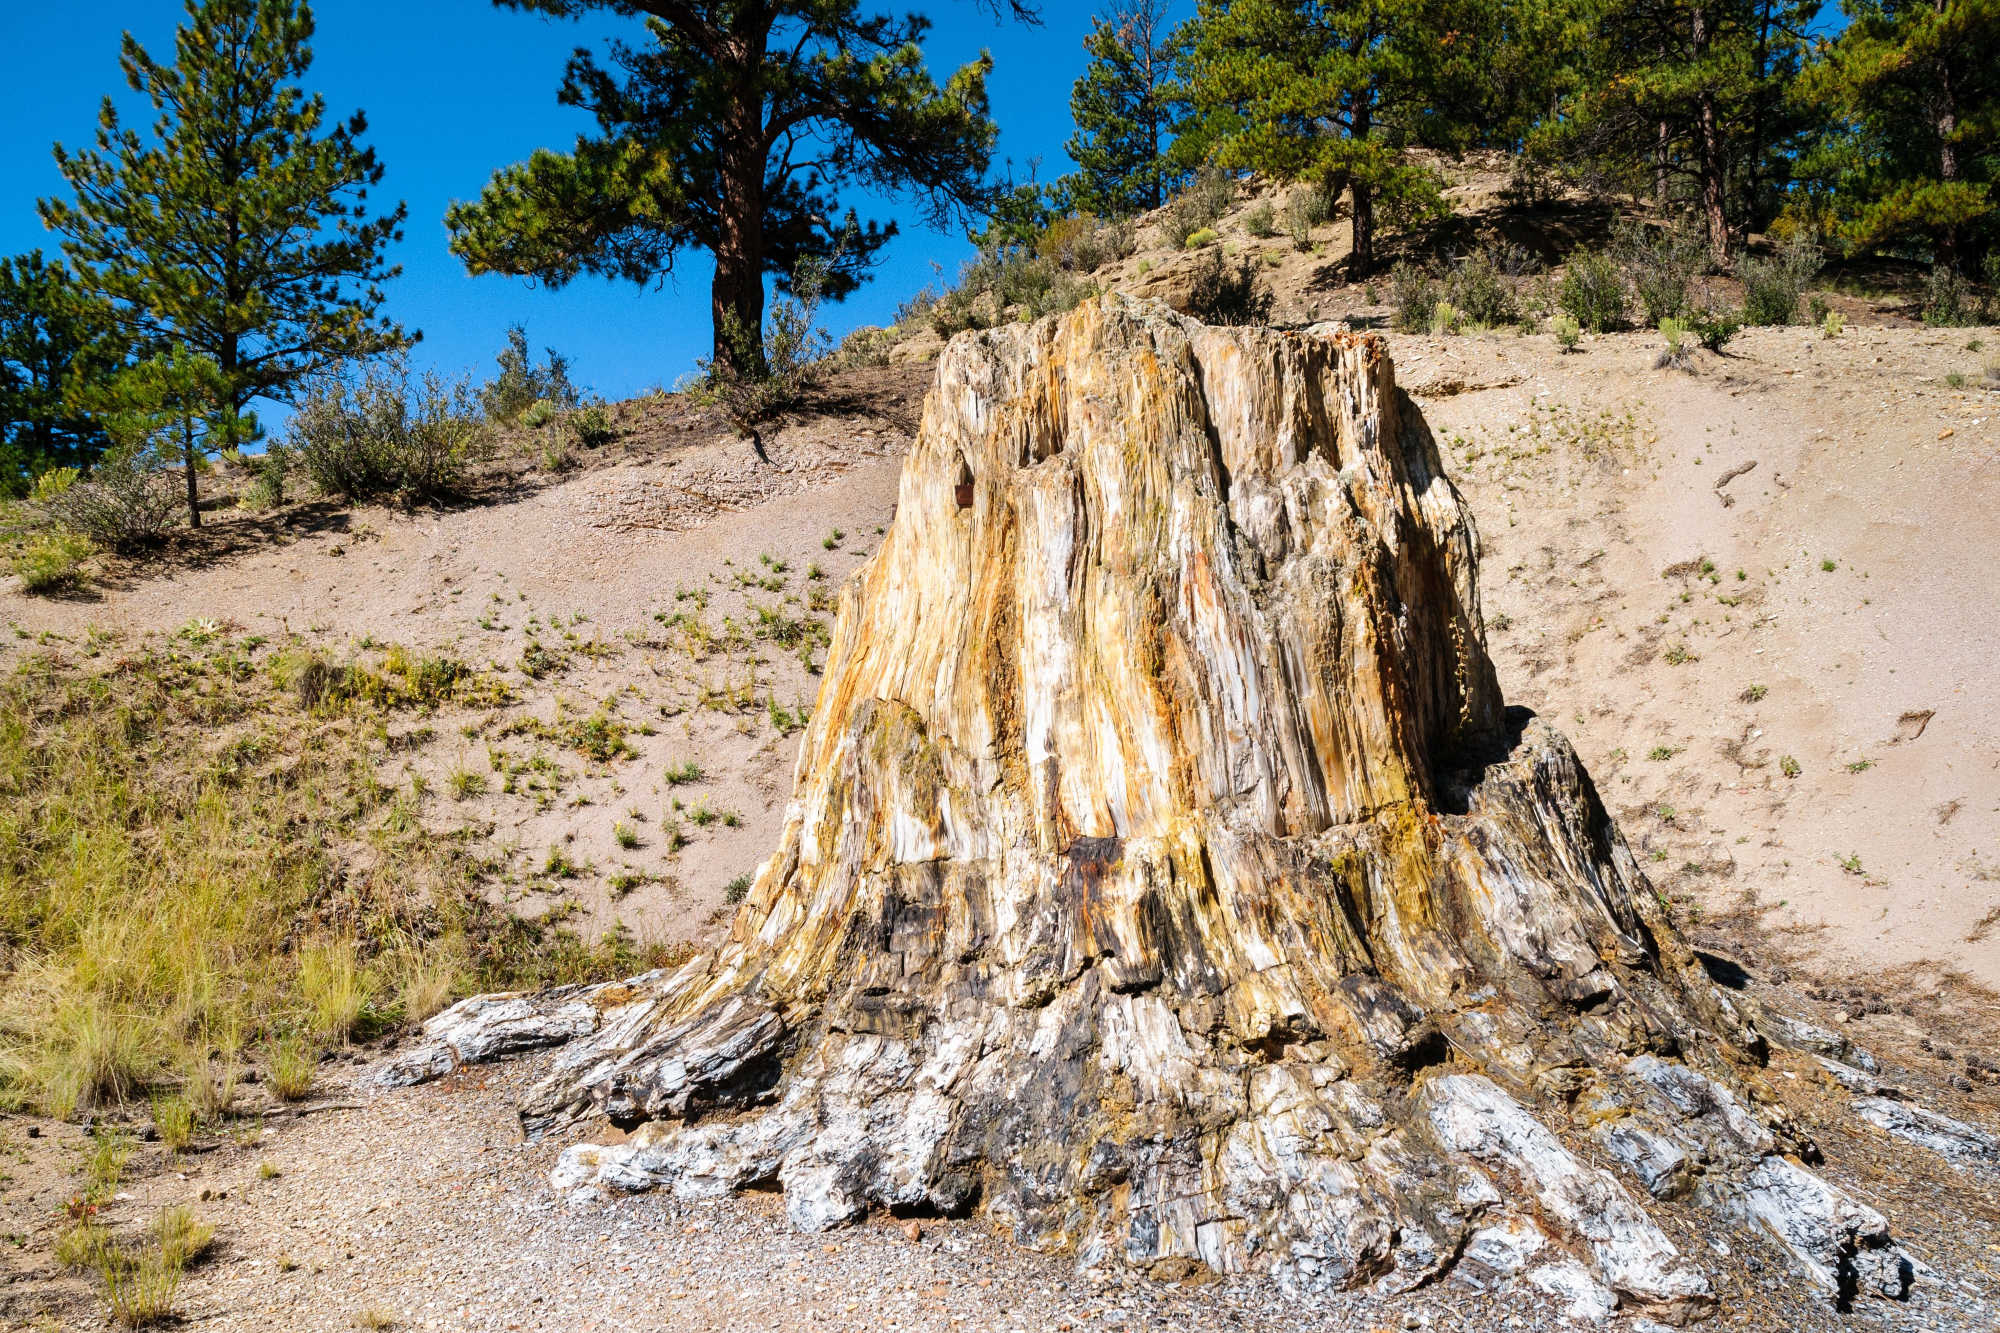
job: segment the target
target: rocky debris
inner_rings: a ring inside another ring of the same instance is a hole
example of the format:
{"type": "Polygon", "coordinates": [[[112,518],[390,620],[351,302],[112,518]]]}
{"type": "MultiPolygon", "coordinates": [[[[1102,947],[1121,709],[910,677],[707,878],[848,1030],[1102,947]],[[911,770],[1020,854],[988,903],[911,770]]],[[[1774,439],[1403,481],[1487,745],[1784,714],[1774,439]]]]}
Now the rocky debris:
{"type": "MultiPolygon", "coordinates": [[[[1566,1226],[1593,1255],[1593,1283],[1652,1307],[1679,1323],[1714,1302],[1707,1279],[1684,1264],[1677,1249],[1608,1172],[1585,1166],[1544,1126],[1487,1078],[1454,1074],[1429,1081],[1423,1089],[1431,1124],[1446,1147],[1513,1175],[1540,1206],[1541,1214],[1566,1226]]],[[[1547,1287],[1593,1307],[1600,1299],[1583,1287],[1572,1272],[1547,1287]]]]}
{"type": "Polygon", "coordinates": [[[535,1050],[559,1046],[597,1032],[607,1000],[621,998],[664,977],[664,973],[652,973],[624,982],[591,986],[567,986],[540,993],[507,992],[478,995],[460,1001],[431,1018],[423,1026],[420,1045],[385,1064],[375,1077],[385,1087],[406,1086],[447,1076],[463,1065],[485,1063],[535,1050]]]}
{"type": "Polygon", "coordinates": [[[1877,1062],[1869,1052],[1853,1043],[1848,1037],[1791,1015],[1774,1010],[1766,1010],[1759,1015],[1760,1027],[1772,1040],[1787,1047],[1843,1063],[1871,1073],[1878,1072],[1877,1062]]]}
{"type": "Polygon", "coordinates": [[[1828,1293],[1844,1309],[1858,1296],[1900,1299],[1907,1294],[1915,1271],[1910,1259],[1891,1244],[1886,1220],[1875,1211],[1793,1162],[1773,1155],[1758,1163],[1747,1179],[1739,1200],[1748,1217],[1761,1225],[1798,1259],[1810,1279],[1828,1293]]]}
{"type": "Polygon", "coordinates": [[[1881,1096],[1863,1096],[1855,1098],[1854,1108],[1861,1117],[1894,1135],[1929,1149],[1957,1163],[1991,1167],[2000,1166],[2000,1138],[1961,1121],[1904,1101],[1881,1096]]]}
{"type": "Polygon", "coordinates": [[[847,586],[783,835],[716,954],[629,987],[522,1102],[523,1124],[539,1135],[597,1115],[638,1129],[622,1142],[567,1148],[552,1181],[574,1199],[665,1185],[683,1200],[776,1185],[793,1226],[813,1231],[859,1220],[872,1208],[981,1215],[1027,1245],[1071,1253],[1085,1271],[1268,1273],[1289,1290],[1409,1292],[1446,1276],[1523,1281],[1592,1316],[1627,1302],[1678,1321],[1712,1303],[1712,1285],[1625,1187],[1563,1140],[1592,1124],[1652,1197],[1683,1190],[1766,1225],[1837,1292],[1902,1295],[1909,1270],[1875,1215],[1779,1155],[1811,1147],[1756,1094],[1764,1041],[1676,934],[1566,741],[1499,700],[1473,581],[1477,539],[1425,426],[1372,336],[1207,328],[1148,304],[1108,296],[1051,320],[960,337],[944,353],[887,541],[847,586]]]}

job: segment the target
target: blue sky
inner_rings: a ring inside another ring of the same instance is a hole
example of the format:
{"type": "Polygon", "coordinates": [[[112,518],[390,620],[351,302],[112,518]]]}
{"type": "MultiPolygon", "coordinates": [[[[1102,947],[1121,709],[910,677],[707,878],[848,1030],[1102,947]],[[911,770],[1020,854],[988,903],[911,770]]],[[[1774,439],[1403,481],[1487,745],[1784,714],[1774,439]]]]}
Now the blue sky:
{"type": "MultiPolygon", "coordinates": [[[[371,142],[388,171],[375,199],[409,201],[406,236],[395,255],[405,272],[388,290],[391,315],[425,335],[417,363],[487,375],[510,322],[524,322],[535,347],[554,346],[572,358],[578,379],[614,400],[677,380],[709,349],[706,257],[688,255],[676,278],[659,291],[584,279],[556,293],[502,277],[469,278],[447,249],[442,217],[450,201],[474,197],[495,168],[526,158],[535,147],[568,148],[589,118],[554,102],[563,64],[573,46],[638,29],[635,22],[554,23],[477,0],[319,0],[312,86],[326,95],[331,113],[368,112],[371,142]]],[[[63,189],[50,155],[51,143],[89,144],[100,99],[109,92],[130,104],[116,63],[120,33],[130,29],[156,57],[167,58],[182,6],[174,0],[95,0],[89,4],[7,4],[0,16],[0,49],[10,53],[8,77],[0,81],[0,254],[57,246],[36,217],[35,200],[63,189]]],[[[1022,171],[1038,157],[1042,180],[1067,171],[1068,93],[1085,60],[1081,43],[1095,5],[1048,0],[1042,28],[998,24],[969,0],[887,0],[891,11],[920,8],[936,21],[927,53],[938,78],[988,48],[997,62],[989,84],[1002,155],[1022,171]]],[[[950,276],[971,250],[960,233],[930,233],[908,217],[874,280],[825,318],[836,334],[863,323],[886,323],[901,298],[932,278],[934,262],[950,276]]],[[[894,217],[909,210],[878,203],[874,216],[894,217]]]]}

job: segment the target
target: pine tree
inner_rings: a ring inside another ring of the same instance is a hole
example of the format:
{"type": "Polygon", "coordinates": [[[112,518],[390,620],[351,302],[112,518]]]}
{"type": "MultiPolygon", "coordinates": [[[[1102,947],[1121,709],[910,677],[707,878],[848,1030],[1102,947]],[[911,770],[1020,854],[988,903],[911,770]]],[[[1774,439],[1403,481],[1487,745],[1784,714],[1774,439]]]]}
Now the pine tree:
{"type": "Polygon", "coordinates": [[[1084,45],[1091,61],[1073,87],[1069,104],[1077,132],[1065,147],[1079,169],[1061,181],[1059,189],[1072,209],[1116,218],[1159,207],[1180,173],[1167,159],[1175,115],[1175,42],[1167,21],[1167,0],[1129,0],[1108,19],[1096,18],[1084,45]]]}
{"type": "Polygon", "coordinates": [[[257,399],[289,400],[302,382],[345,361],[406,343],[404,332],[379,315],[383,283],[401,271],[384,260],[385,247],[400,238],[404,207],[370,218],[366,197],[383,172],[372,150],[362,147],[363,115],[329,125],[324,98],[295,86],[310,68],[313,18],[304,0],[188,0],[172,63],[163,65],[126,34],[120,60],[128,85],[146,96],[157,115],[149,137],[123,125],[110,99],[104,101],[94,148],[73,152],[58,144],[54,155],[75,199],[42,201],[43,222],[59,233],[80,285],[105,303],[132,344],[147,351],[178,345],[215,363],[227,408],[216,443],[242,443],[256,434],[250,406],[257,399]]]}
{"type": "Polygon", "coordinates": [[[1583,0],[1578,88],[1537,134],[1536,152],[1584,167],[1601,185],[1651,193],[1658,204],[1672,208],[1685,197],[1694,206],[1714,264],[1726,263],[1732,238],[1772,215],[1808,124],[1793,94],[1821,0],[1583,0]]]}
{"type": "Polygon", "coordinates": [[[471,272],[531,276],[557,287],[584,273],[649,283],[670,272],[678,255],[692,247],[713,255],[712,314],[716,366],[761,375],[765,275],[776,275],[782,289],[810,259],[827,262],[825,294],[837,298],[853,290],[896,228],[841,215],[838,192],[854,184],[915,197],[935,223],[978,209],[996,132],[987,114],[987,57],[962,67],[941,87],[925,69],[926,19],[865,14],[853,0],[494,0],[497,5],[568,18],[599,10],[646,16],[646,40],[610,43],[608,68],[585,50],[570,60],[558,100],[593,114],[598,132],[579,137],[570,153],[539,150],[527,162],[499,171],[476,202],[454,205],[447,217],[453,248],[471,272]]]}
{"type": "Polygon", "coordinates": [[[0,260],[0,496],[22,492],[35,476],[52,467],[87,466],[101,451],[106,441],[102,428],[77,406],[81,391],[111,375],[119,359],[106,312],[77,290],[66,269],[37,252],[0,260]]]}
{"type": "Polygon", "coordinates": [[[1847,25],[1808,76],[1811,89],[1835,115],[1837,123],[1801,168],[1850,239],[1868,245],[1919,243],[1929,247],[1940,263],[1953,267],[1966,257],[1969,239],[1983,231],[1989,245],[2000,171],[2000,0],[1846,0],[1847,25]]]}
{"type": "Polygon", "coordinates": [[[1325,3],[1321,0],[1203,0],[1189,32],[1186,64],[1189,101],[1217,164],[1260,171],[1280,179],[1317,178],[1330,196],[1350,194],[1355,275],[1373,269],[1377,209],[1384,206],[1404,215],[1436,214],[1443,209],[1435,176],[1412,163],[1403,148],[1412,145],[1458,150],[1477,142],[1485,132],[1482,110],[1490,98],[1490,58],[1508,8],[1462,0],[1383,0],[1325,3]]]}

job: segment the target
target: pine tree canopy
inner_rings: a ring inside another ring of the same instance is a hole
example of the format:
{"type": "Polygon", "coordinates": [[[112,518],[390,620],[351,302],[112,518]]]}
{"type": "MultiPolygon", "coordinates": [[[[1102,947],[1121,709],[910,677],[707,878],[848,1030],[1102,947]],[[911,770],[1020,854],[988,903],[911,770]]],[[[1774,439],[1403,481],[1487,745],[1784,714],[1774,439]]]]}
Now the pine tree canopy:
{"type": "Polygon", "coordinates": [[[311,65],[312,14],[303,0],[188,0],[172,63],[161,63],[127,33],[120,56],[125,79],[158,113],[149,136],[126,127],[107,97],[93,148],[73,151],[58,144],[54,155],[75,199],[42,201],[43,222],[59,233],[80,285],[106,302],[131,344],[145,354],[175,343],[215,362],[234,418],[257,398],[288,400],[302,379],[408,341],[400,328],[380,316],[383,283],[400,272],[382,258],[387,245],[400,237],[404,208],[371,218],[366,197],[383,173],[372,151],[361,146],[365,117],[329,124],[324,100],[295,86],[311,65]]]}
{"type": "Polygon", "coordinates": [[[101,450],[106,440],[99,426],[79,407],[77,390],[110,374],[119,359],[107,312],[77,289],[65,268],[36,252],[0,260],[0,496],[20,492],[38,473],[54,467],[87,465],[101,450]]]}
{"type": "Polygon", "coordinates": [[[1253,169],[1281,179],[1316,178],[1333,193],[1352,190],[1355,269],[1371,268],[1375,205],[1379,200],[1408,215],[1435,212],[1439,206],[1435,177],[1411,164],[1401,149],[1406,144],[1458,150],[1480,139],[1490,44],[1508,7],[1476,4],[1471,0],[1372,0],[1368,3],[1324,3],[1319,0],[1203,0],[1193,26],[1187,60],[1189,96],[1212,141],[1211,155],[1219,165],[1253,169]]]}
{"type": "Polygon", "coordinates": [[[1811,94],[1835,113],[1836,125],[1801,167],[1848,238],[1862,244],[1926,244],[1945,262],[1955,262],[1972,234],[1990,229],[1996,210],[1995,186],[2000,177],[2000,0],[1848,0],[1848,23],[1809,78],[1811,94]]]}
{"type": "Polygon", "coordinates": [[[1164,0],[1133,0],[1108,18],[1096,18],[1084,44],[1091,60],[1071,92],[1070,107],[1077,131],[1066,147],[1079,169],[1061,182],[1059,189],[1070,208],[1112,218],[1157,208],[1182,172],[1167,161],[1177,92],[1174,83],[1175,47],[1164,0]]]}
{"type": "Polygon", "coordinates": [[[645,16],[646,41],[611,43],[606,64],[586,50],[573,55],[558,98],[595,116],[597,133],[579,137],[571,153],[537,151],[527,162],[499,171],[476,202],[454,205],[447,217],[453,248],[470,271],[530,276],[558,287],[586,273],[646,283],[672,271],[677,255],[693,247],[716,259],[712,306],[717,362],[740,369],[760,368],[765,275],[775,275],[782,287],[808,259],[827,262],[826,295],[851,292],[896,228],[842,211],[840,190],[856,184],[913,198],[934,225],[981,208],[996,131],[988,115],[985,56],[936,84],[923,62],[924,17],[866,14],[857,0],[494,0],[504,7],[575,17],[593,9],[645,16]]]}

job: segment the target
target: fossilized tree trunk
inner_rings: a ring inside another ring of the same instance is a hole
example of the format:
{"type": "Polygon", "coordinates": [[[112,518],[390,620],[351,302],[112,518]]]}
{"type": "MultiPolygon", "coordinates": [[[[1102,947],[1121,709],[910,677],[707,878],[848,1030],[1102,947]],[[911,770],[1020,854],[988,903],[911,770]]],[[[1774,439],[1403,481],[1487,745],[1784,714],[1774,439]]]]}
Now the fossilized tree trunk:
{"type": "MultiPolygon", "coordinates": [[[[1798,1192],[1830,1189],[1779,1154],[1787,1140],[1753,1112],[1759,1038],[1708,983],[1662,913],[1566,741],[1503,706],[1482,638],[1471,521],[1375,337],[1205,327],[1154,306],[1109,296],[1054,320],[958,338],[945,351],[886,542],[847,588],[780,847],[763,866],[723,948],[675,973],[558,998],[578,1040],[522,1109],[531,1133],[595,1112],[641,1129],[623,1145],[570,1148],[558,1183],[708,1193],[776,1182],[801,1226],[831,1226],[875,1207],[979,1212],[1085,1262],[1198,1262],[1224,1272],[1264,1267],[1302,1285],[1418,1284],[1459,1263],[1527,1278],[1587,1311],[1621,1300],[1673,1319],[1701,1309],[1711,1292],[1639,1201],[1695,1189],[1744,1216],[1793,1216],[1798,1192]]],[[[1908,1279],[1879,1217],[1830,1190],[1807,1222],[1770,1223],[1824,1284],[1898,1294],[1908,1279]]]]}

